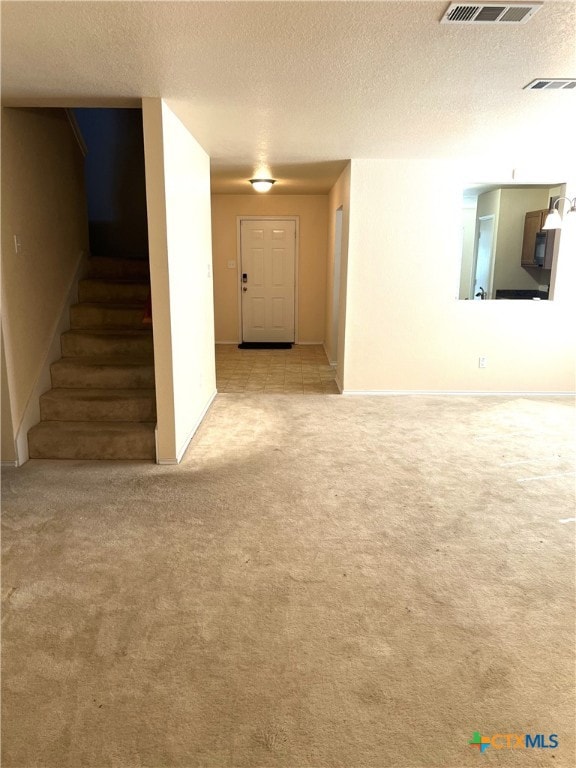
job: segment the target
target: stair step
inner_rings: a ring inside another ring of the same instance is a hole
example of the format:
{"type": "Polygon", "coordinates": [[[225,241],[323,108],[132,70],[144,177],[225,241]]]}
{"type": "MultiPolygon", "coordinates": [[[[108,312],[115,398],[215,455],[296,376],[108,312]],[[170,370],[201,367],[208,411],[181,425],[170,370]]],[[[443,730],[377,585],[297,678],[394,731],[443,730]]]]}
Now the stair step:
{"type": "Polygon", "coordinates": [[[150,294],[150,285],[148,281],[95,279],[85,279],[78,282],[78,296],[79,302],[90,302],[95,303],[102,302],[135,304],[140,303],[146,304],[150,294]]]}
{"type": "Polygon", "coordinates": [[[88,272],[87,276],[90,278],[105,278],[140,279],[149,277],[149,264],[148,257],[137,259],[106,257],[91,257],[88,261],[88,272]]]}
{"type": "Polygon", "coordinates": [[[130,328],[139,329],[143,328],[143,321],[145,310],[145,305],[86,303],[71,305],[70,312],[71,329],[125,329],[130,328]]]}
{"type": "Polygon", "coordinates": [[[114,389],[129,388],[133,389],[142,388],[154,388],[155,382],[153,360],[149,357],[72,357],[62,358],[51,365],[52,386],[56,388],[82,388],[99,389],[110,388],[114,389]]]}
{"type": "Polygon", "coordinates": [[[147,422],[156,421],[156,406],[155,389],[111,389],[107,390],[77,389],[52,389],[42,395],[40,399],[41,421],[99,421],[110,422],[114,421],[147,422]]]}
{"type": "Polygon", "coordinates": [[[80,422],[42,421],[28,432],[28,438],[30,459],[58,459],[139,460],[144,459],[153,460],[155,456],[155,422],[80,422]]]}
{"type": "Polygon", "coordinates": [[[67,357],[76,357],[102,355],[111,356],[119,355],[142,356],[153,356],[153,339],[151,330],[71,330],[62,334],[61,339],[62,356],[67,357]]]}

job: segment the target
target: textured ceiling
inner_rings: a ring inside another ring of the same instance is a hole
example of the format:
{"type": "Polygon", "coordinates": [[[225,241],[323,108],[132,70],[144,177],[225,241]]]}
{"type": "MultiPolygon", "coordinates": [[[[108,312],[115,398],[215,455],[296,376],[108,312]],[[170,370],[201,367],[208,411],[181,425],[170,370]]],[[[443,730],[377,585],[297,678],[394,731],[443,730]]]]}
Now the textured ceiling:
{"type": "Polygon", "coordinates": [[[2,2],[2,92],[5,105],[134,105],[141,96],[163,96],[211,156],[214,188],[222,192],[244,192],[247,179],[261,170],[279,179],[273,193],[323,192],[330,187],[347,158],[440,157],[493,154],[554,153],[562,150],[562,136],[574,135],[576,91],[523,91],[523,86],[536,77],[576,77],[576,3],[549,0],[526,26],[447,26],[438,23],[449,2],[2,2]]]}

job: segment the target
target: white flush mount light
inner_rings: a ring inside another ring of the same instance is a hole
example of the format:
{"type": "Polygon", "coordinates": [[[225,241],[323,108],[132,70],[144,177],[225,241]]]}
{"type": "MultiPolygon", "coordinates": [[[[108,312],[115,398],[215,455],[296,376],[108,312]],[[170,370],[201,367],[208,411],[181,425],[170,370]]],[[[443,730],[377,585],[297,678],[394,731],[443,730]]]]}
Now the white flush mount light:
{"type": "Polygon", "coordinates": [[[562,225],[562,218],[559,212],[558,207],[561,200],[567,200],[569,204],[569,208],[565,215],[576,214],[576,198],[572,199],[565,197],[559,197],[549,211],[544,224],[542,230],[560,229],[562,225]]]}
{"type": "Polygon", "coordinates": [[[250,183],[251,183],[255,191],[262,193],[268,192],[272,187],[276,180],[270,179],[250,179],[250,183]]]}

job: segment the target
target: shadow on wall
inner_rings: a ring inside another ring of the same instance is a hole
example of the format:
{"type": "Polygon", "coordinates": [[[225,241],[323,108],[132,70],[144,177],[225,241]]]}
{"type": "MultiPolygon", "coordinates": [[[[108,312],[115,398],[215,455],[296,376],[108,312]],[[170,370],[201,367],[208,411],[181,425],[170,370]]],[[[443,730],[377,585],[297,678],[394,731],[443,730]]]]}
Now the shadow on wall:
{"type": "Polygon", "coordinates": [[[85,171],[89,224],[90,249],[93,256],[144,256],[148,254],[148,241],[142,113],[140,109],[73,109],[74,113],[88,150],[85,161],[85,171]]]}

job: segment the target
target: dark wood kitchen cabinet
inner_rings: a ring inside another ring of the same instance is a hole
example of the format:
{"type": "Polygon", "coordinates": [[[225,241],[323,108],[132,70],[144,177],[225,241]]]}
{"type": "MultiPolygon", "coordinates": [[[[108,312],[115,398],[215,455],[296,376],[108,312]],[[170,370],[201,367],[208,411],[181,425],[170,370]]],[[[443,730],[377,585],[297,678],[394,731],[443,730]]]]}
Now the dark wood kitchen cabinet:
{"type": "Polygon", "coordinates": [[[546,217],[548,213],[548,209],[526,212],[525,218],[523,242],[521,258],[521,266],[526,267],[536,267],[546,269],[551,269],[553,259],[556,230],[542,230],[546,217]],[[540,263],[536,259],[536,244],[538,236],[545,240],[544,247],[544,259],[540,263]]]}

